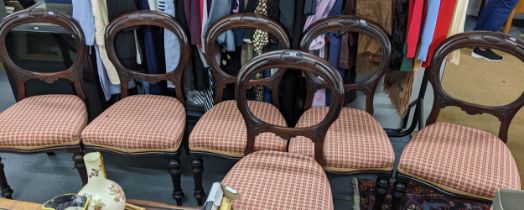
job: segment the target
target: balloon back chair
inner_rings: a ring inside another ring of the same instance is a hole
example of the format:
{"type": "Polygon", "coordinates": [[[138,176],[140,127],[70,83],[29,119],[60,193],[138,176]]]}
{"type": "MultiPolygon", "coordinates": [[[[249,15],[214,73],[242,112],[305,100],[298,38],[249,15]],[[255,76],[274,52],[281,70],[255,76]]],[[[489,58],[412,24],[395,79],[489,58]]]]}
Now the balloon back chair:
{"type": "MultiPolygon", "coordinates": [[[[351,16],[337,16],[323,19],[310,26],[305,33],[300,46],[302,51],[307,51],[314,39],[320,35],[327,33],[357,32],[361,35],[366,35],[377,41],[381,48],[382,59],[372,74],[365,80],[358,82],[344,85],[345,92],[360,90],[366,95],[366,111],[354,108],[344,107],[339,117],[329,129],[325,138],[323,151],[326,162],[323,168],[328,172],[339,174],[366,174],[377,175],[377,206],[381,206],[389,187],[389,179],[392,175],[395,157],[391,143],[385,131],[373,117],[373,101],[375,89],[388,68],[391,49],[390,41],[386,32],[377,24],[365,19],[351,16]]],[[[318,122],[328,113],[328,107],[311,107],[315,92],[325,86],[314,75],[308,74],[306,78],[307,84],[306,110],[297,123],[296,127],[306,127],[318,122]]],[[[290,141],[289,152],[294,153],[313,156],[315,147],[307,138],[300,136],[290,141]]]]}
{"type": "Polygon", "coordinates": [[[171,176],[174,188],[173,197],[180,206],[184,196],[181,186],[181,164],[179,160],[179,152],[183,139],[186,121],[183,92],[181,88],[183,71],[189,60],[190,50],[187,37],[182,28],[172,17],[157,11],[137,11],[124,14],[113,21],[106,27],[105,40],[108,56],[118,72],[121,88],[121,99],[111,106],[88,125],[82,133],[82,141],[86,149],[100,150],[127,155],[157,155],[169,157],[168,170],[171,176]],[[178,39],[180,43],[180,60],[176,69],[167,73],[159,74],[145,74],[129,69],[120,62],[115,46],[115,39],[120,32],[128,28],[138,26],[154,26],[161,27],[172,32],[178,39]],[[176,97],[157,95],[136,95],[128,96],[128,83],[134,80],[140,80],[154,83],[162,81],[171,81],[176,87],[176,97]]]}
{"type": "MultiPolygon", "coordinates": [[[[247,139],[247,133],[244,121],[241,114],[235,104],[235,100],[230,100],[222,101],[224,89],[226,85],[235,83],[236,77],[228,74],[221,69],[216,57],[216,41],[221,33],[232,29],[249,28],[262,30],[276,37],[278,44],[281,49],[289,49],[290,45],[290,41],[285,29],[277,23],[266,17],[253,14],[246,13],[244,14],[236,14],[227,16],[220,19],[210,26],[205,36],[205,58],[211,69],[215,83],[215,106],[206,112],[197,123],[193,129],[189,137],[189,146],[192,159],[192,170],[194,175],[195,185],[194,196],[201,205],[205,195],[202,184],[203,162],[202,155],[216,155],[227,158],[238,159],[255,150],[272,150],[287,151],[287,142],[275,135],[269,133],[256,137],[261,139],[253,146],[247,139]]],[[[284,70],[275,72],[271,77],[264,79],[274,81],[271,83],[265,83],[266,87],[271,90],[273,104],[259,101],[249,101],[250,106],[257,115],[263,119],[281,126],[285,126],[286,122],[283,116],[278,109],[278,92],[281,79],[284,74],[284,70]]]]}
{"type": "Polygon", "coordinates": [[[329,128],[339,115],[343,102],[344,86],[341,78],[336,71],[327,62],[316,56],[308,53],[292,50],[281,50],[263,54],[257,57],[243,67],[238,75],[236,91],[237,106],[244,118],[247,129],[247,140],[251,145],[260,140],[256,136],[269,132],[277,135],[284,139],[290,139],[297,136],[305,136],[313,142],[315,154],[314,158],[309,156],[279,151],[248,151],[248,155],[235,164],[222,181],[225,185],[230,186],[238,191],[240,196],[233,204],[234,209],[333,209],[333,200],[329,182],[322,168],[325,163],[323,152],[324,138],[329,128]],[[324,86],[332,92],[331,105],[324,119],[307,127],[297,128],[284,127],[264,120],[258,117],[249,106],[246,96],[246,89],[258,86],[269,85],[274,82],[268,79],[264,80],[250,81],[256,73],[266,70],[268,68],[295,69],[322,77],[324,86]]]}
{"type": "MultiPolygon", "coordinates": [[[[401,209],[404,201],[406,184],[411,181],[431,187],[447,195],[460,198],[491,202],[498,190],[502,188],[517,189],[521,188],[519,173],[513,156],[505,143],[507,140],[510,123],[517,113],[524,105],[524,93],[514,101],[506,105],[498,106],[489,106],[476,104],[458,99],[449,95],[442,86],[441,75],[448,54],[456,50],[473,47],[490,48],[499,50],[514,56],[524,62],[524,42],[497,32],[469,32],[453,36],[440,45],[435,54],[431,63],[430,69],[425,72],[425,83],[429,82],[433,88],[434,100],[432,110],[424,128],[417,133],[406,146],[401,156],[398,168],[397,179],[393,192],[395,209],[401,209]],[[441,109],[447,107],[459,107],[469,115],[489,114],[498,118],[501,122],[498,136],[481,130],[451,123],[436,122],[441,109]]],[[[421,94],[422,99],[425,89],[421,94]]]]}
{"type": "MultiPolygon", "coordinates": [[[[80,141],[80,135],[88,120],[88,116],[85,103],[86,97],[83,89],[82,70],[87,63],[87,49],[82,31],[75,21],[68,16],[61,13],[39,9],[30,9],[15,13],[3,19],[0,25],[0,58],[16,82],[16,103],[0,113],[0,152],[28,153],[51,152],[59,150],[68,150],[74,153],[73,159],[84,185],[87,181],[80,141]],[[48,73],[36,72],[17,65],[10,56],[6,44],[6,39],[10,31],[17,26],[32,23],[42,23],[55,24],[63,28],[70,33],[75,40],[76,54],[72,65],[65,70],[48,73]],[[49,94],[26,97],[25,84],[31,80],[39,80],[49,84],[52,84],[60,80],[67,80],[73,83],[76,95],[56,94],[49,94]]],[[[4,171],[4,166],[0,162],[0,176],[1,196],[8,198],[12,198],[13,191],[8,184],[4,171]]]]}

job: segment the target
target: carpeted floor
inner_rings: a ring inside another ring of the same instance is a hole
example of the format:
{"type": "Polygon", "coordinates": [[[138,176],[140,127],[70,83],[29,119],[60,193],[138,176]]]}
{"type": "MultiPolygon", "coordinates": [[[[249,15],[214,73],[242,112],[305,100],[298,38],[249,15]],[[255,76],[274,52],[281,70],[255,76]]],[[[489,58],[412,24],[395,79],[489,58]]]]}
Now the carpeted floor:
{"type": "MultiPolygon", "coordinates": [[[[462,56],[460,65],[447,64],[442,80],[445,91],[452,96],[471,102],[487,105],[505,105],[517,99],[520,95],[524,93],[524,63],[513,56],[505,55],[503,62],[490,62],[470,57],[471,49],[462,49],[462,56]]],[[[457,108],[445,108],[439,117],[439,121],[452,122],[477,128],[497,134],[500,124],[497,118],[487,114],[483,115],[469,116],[457,108]]],[[[509,132],[509,137],[508,144],[513,154],[517,161],[523,183],[524,183],[524,109],[521,109],[517,115],[513,120],[509,132]]]]}

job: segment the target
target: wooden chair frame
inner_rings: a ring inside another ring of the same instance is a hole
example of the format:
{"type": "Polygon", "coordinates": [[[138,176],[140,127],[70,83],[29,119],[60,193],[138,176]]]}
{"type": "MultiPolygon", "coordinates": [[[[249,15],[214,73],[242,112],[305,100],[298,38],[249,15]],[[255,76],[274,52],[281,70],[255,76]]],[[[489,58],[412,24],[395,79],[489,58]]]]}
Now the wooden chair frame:
{"type": "MultiPolygon", "coordinates": [[[[154,83],[162,81],[170,81],[177,87],[175,90],[176,98],[182,103],[184,103],[182,80],[183,73],[186,66],[189,61],[190,52],[190,48],[187,37],[179,23],[176,22],[173,17],[157,11],[145,11],[136,11],[123,14],[111,22],[106,28],[105,39],[107,53],[109,58],[114,65],[120,78],[121,88],[121,98],[128,97],[128,82],[135,80],[142,80],[154,83]],[[118,33],[128,28],[137,26],[154,26],[161,27],[174,33],[179,38],[181,56],[179,63],[175,70],[167,73],[159,74],[147,74],[134,71],[124,66],[119,59],[116,51],[114,42],[118,33]]],[[[181,187],[181,164],[179,158],[180,152],[151,151],[145,152],[135,152],[131,153],[119,151],[104,147],[84,145],[86,149],[103,151],[117,154],[137,156],[165,156],[169,159],[168,170],[171,176],[174,188],[172,197],[176,200],[177,205],[182,205],[184,194],[181,187]]]]}
{"type": "MultiPolygon", "coordinates": [[[[464,101],[448,95],[442,86],[440,75],[448,54],[458,49],[476,47],[496,49],[511,54],[524,62],[524,41],[511,37],[500,32],[468,32],[455,35],[449,38],[443,43],[440,46],[435,53],[429,70],[426,70],[419,98],[423,100],[426,89],[429,82],[433,88],[433,92],[435,97],[431,113],[425,124],[427,125],[435,123],[439,114],[441,109],[450,106],[459,107],[468,114],[475,115],[487,113],[497,117],[501,122],[498,135],[501,140],[506,143],[508,135],[508,130],[512,120],[518,112],[524,105],[524,92],[514,101],[506,105],[498,106],[487,106],[464,101]]],[[[452,193],[431,184],[425,181],[400,173],[396,175],[397,182],[394,185],[394,189],[393,193],[394,199],[394,209],[400,209],[403,201],[402,200],[405,196],[405,190],[407,182],[411,181],[428,186],[446,195],[458,198],[486,202],[492,202],[489,200],[465,196],[452,193]]]]}
{"type": "MultiPolygon", "coordinates": [[[[347,92],[357,90],[362,91],[366,96],[366,111],[372,115],[374,111],[373,107],[374,95],[377,86],[385,74],[389,69],[389,65],[391,50],[391,45],[389,37],[383,28],[378,24],[366,19],[352,16],[342,15],[343,16],[329,17],[321,20],[310,26],[302,39],[300,45],[300,49],[305,52],[309,51],[309,46],[315,38],[322,34],[331,33],[340,33],[355,32],[366,35],[376,40],[381,47],[382,62],[377,67],[374,73],[367,79],[363,81],[350,84],[344,84],[344,90],[347,92]]],[[[393,171],[389,172],[373,171],[354,171],[346,173],[329,172],[335,174],[353,175],[358,174],[377,175],[376,190],[377,194],[375,207],[381,206],[389,189],[389,179],[392,175],[393,171]]],[[[306,78],[307,84],[307,88],[306,109],[311,108],[315,91],[326,87],[325,82],[317,79],[316,75],[311,74],[307,74],[306,78]]]]}
{"type": "Polygon", "coordinates": [[[266,53],[246,64],[241,70],[237,79],[237,85],[235,94],[237,99],[237,105],[246,123],[248,140],[246,148],[246,155],[254,152],[255,138],[259,134],[267,132],[274,133],[284,139],[288,140],[297,136],[304,136],[312,140],[315,144],[315,159],[320,165],[325,165],[325,161],[323,155],[323,145],[325,136],[330,126],[338,117],[342,108],[343,101],[344,87],[341,78],[331,65],[322,59],[314,55],[307,53],[294,50],[279,50],[266,53]],[[325,87],[330,88],[333,94],[331,100],[332,104],[324,120],[313,126],[302,128],[294,128],[277,126],[263,121],[258,118],[252,113],[247,104],[246,92],[248,88],[252,88],[256,86],[264,86],[271,85],[274,81],[267,79],[249,81],[255,74],[269,68],[290,69],[295,69],[303,71],[309,74],[317,75],[324,78],[323,83],[325,87]]]}
{"type": "MultiPolygon", "coordinates": [[[[236,83],[237,77],[230,75],[222,70],[215,57],[216,47],[216,41],[219,35],[228,30],[240,28],[247,28],[263,30],[273,35],[278,39],[278,43],[281,48],[289,49],[291,43],[286,31],[280,24],[264,16],[251,13],[243,13],[239,14],[235,14],[223,17],[210,26],[205,36],[205,44],[204,48],[206,61],[210,67],[215,83],[214,87],[215,89],[214,103],[217,104],[223,100],[223,92],[226,85],[236,83]]],[[[190,151],[192,159],[192,171],[194,176],[195,184],[194,196],[198,201],[201,206],[205,198],[202,181],[203,165],[203,155],[224,157],[230,159],[238,160],[239,158],[222,155],[206,152],[194,151],[190,151]]],[[[279,107],[279,97],[278,95],[280,83],[285,72],[284,70],[278,70],[275,74],[268,78],[263,79],[266,87],[272,90],[272,101],[275,106],[279,107]]],[[[251,148],[247,146],[245,151],[251,152],[251,148]]]]}
{"type": "MultiPolygon", "coordinates": [[[[77,96],[86,103],[86,97],[83,88],[83,76],[82,74],[83,68],[87,63],[87,48],[85,44],[85,39],[81,29],[72,18],[62,13],[53,11],[47,11],[43,9],[39,9],[31,8],[31,9],[19,11],[4,18],[0,24],[0,59],[3,61],[6,68],[13,77],[16,83],[16,100],[19,101],[26,98],[25,83],[30,80],[39,80],[52,85],[60,79],[64,79],[73,83],[74,89],[77,96]],[[6,44],[6,38],[10,31],[17,26],[30,23],[42,23],[42,22],[59,25],[71,33],[75,40],[76,50],[77,54],[71,66],[64,70],[50,73],[45,73],[35,72],[21,67],[14,62],[9,55],[6,44]]],[[[55,146],[47,148],[31,150],[11,149],[0,149],[0,152],[17,153],[46,153],[51,154],[55,151],[69,151],[74,153],[73,158],[75,167],[79,173],[83,184],[87,184],[87,174],[84,163],[83,158],[82,146],[80,144],[71,146],[55,146]]],[[[0,161],[0,179],[1,195],[6,198],[12,198],[13,191],[7,181],[4,171],[4,166],[0,161]]]]}

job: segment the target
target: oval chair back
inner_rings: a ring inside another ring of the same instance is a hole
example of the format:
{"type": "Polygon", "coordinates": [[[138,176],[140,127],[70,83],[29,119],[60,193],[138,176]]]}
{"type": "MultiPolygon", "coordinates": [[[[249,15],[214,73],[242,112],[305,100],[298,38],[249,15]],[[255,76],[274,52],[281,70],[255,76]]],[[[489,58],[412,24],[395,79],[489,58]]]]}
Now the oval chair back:
{"type": "Polygon", "coordinates": [[[261,133],[270,132],[274,133],[284,139],[288,139],[298,136],[305,136],[312,140],[315,144],[315,160],[323,165],[325,161],[323,157],[323,141],[328,129],[331,125],[339,116],[343,103],[344,86],[340,76],[329,63],[314,55],[308,53],[292,50],[280,50],[262,54],[255,58],[242,67],[237,77],[236,97],[237,101],[237,105],[245,121],[247,129],[247,136],[246,155],[254,151],[255,137],[261,133]],[[317,124],[309,127],[301,128],[295,128],[283,127],[267,123],[261,120],[254,115],[248,107],[248,101],[246,97],[246,92],[248,88],[267,85],[273,81],[268,79],[252,81],[251,79],[257,73],[269,68],[290,69],[296,69],[309,74],[317,75],[324,79],[327,88],[331,90],[332,94],[330,110],[324,119],[317,124]]]}
{"type": "MultiPolygon", "coordinates": [[[[223,100],[224,88],[229,84],[234,84],[236,80],[236,77],[229,74],[222,70],[215,56],[216,48],[216,41],[222,33],[232,29],[247,28],[262,30],[276,37],[278,44],[281,49],[290,49],[290,40],[285,29],[278,23],[265,16],[249,13],[243,13],[241,14],[235,14],[223,17],[210,26],[205,36],[205,54],[204,56],[212,72],[214,79],[215,94],[214,101],[215,104],[223,100]]],[[[272,94],[272,101],[274,105],[278,107],[279,103],[278,98],[279,87],[280,83],[279,83],[285,72],[279,70],[270,77],[275,83],[268,83],[266,87],[270,89],[272,94]]]]}
{"type": "Polygon", "coordinates": [[[105,37],[105,41],[107,53],[110,60],[114,65],[120,79],[121,89],[121,98],[128,96],[128,82],[134,80],[141,80],[153,83],[164,81],[170,81],[176,86],[175,91],[176,97],[180,102],[184,103],[184,97],[182,87],[182,78],[185,68],[189,61],[190,51],[190,47],[188,43],[188,39],[181,25],[175,21],[173,17],[158,11],[141,10],[123,14],[109,24],[106,29],[105,37]],[[155,74],[149,74],[137,72],[130,69],[123,65],[118,57],[115,46],[115,40],[119,32],[123,31],[128,28],[137,26],[154,26],[161,27],[172,32],[178,38],[180,46],[180,60],[177,67],[173,70],[167,69],[167,73],[155,74]]]}
{"type": "Polygon", "coordinates": [[[524,43],[523,41],[498,32],[468,32],[455,35],[449,38],[438,48],[433,57],[430,68],[425,74],[425,80],[430,82],[433,88],[434,96],[434,103],[430,114],[426,122],[427,125],[434,123],[436,121],[441,109],[450,106],[459,107],[467,113],[473,115],[486,113],[497,117],[501,122],[499,129],[499,138],[506,142],[508,137],[508,130],[511,122],[520,109],[524,106],[524,92],[515,100],[508,104],[500,106],[488,106],[469,102],[453,97],[446,93],[442,85],[440,76],[448,54],[456,50],[473,47],[488,48],[499,50],[514,56],[524,62],[524,43]]]}
{"type": "MultiPolygon", "coordinates": [[[[391,43],[389,37],[383,28],[379,25],[367,19],[343,15],[344,16],[329,17],[316,22],[308,28],[303,37],[300,44],[300,50],[305,52],[309,51],[309,47],[314,40],[319,36],[326,33],[335,33],[356,32],[370,37],[376,40],[381,47],[380,53],[382,56],[381,62],[371,76],[365,80],[351,84],[345,84],[344,88],[346,92],[357,90],[363,91],[366,96],[366,111],[371,114],[373,114],[373,102],[375,89],[389,67],[391,51],[391,43]]],[[[311,107],[313,102],[313,98],[316,91],[323,88],[326,86],[325,82],[318,80],[315,75],[307,74],[306,80],[307,82],[307,93],[305,107],[307,109],[311,107]]]]}
{"type": "Polygon", "coordinates": [[[25,83],[29,80],[37,79],[50,84],[57,82],[60,79],[66,79],[73,83],[75,94],[85,102],[86,98],[83,88],[83,69],[87,63],[87,48],[85,44],[85,39],[81,29],[71,17],[62,13],[53,11],[47,11],[43,9],[34,8],[14,13],[4,18],[0,24],[0,58],[13,77],[16,84],[16,100],[19,101],[26,97],[26,92],[25,83]],[[6,43],[6,38],[11,30],[20,25],[30,23],[47,23],[59,25],[71,34],[75,40],[76,51],[76,55],[71,66],[61,71],[46,73],[33,71],[22,67],[16,64],[9,55],[6,43]]]}

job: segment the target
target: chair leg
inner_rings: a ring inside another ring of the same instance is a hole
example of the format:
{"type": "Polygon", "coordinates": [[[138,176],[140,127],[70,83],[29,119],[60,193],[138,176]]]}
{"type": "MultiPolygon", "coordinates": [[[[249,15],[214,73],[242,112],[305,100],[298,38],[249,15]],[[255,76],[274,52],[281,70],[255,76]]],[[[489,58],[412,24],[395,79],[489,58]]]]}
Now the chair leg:
{"type": "Polygon", "coordinates": [[[393,192],[392,209],[395,210],[402,210],[404,201],[405,201],[406,195],[406,191],[405,193],[406,188],[406,184],[404,182],[396,181],[394,185],[393,192]]]}
{"type": "Polygon", "coordinates": [[[381,210],[384,203],[384,201],[389,190],[389,180],[386,178],[382,177],[378,177],[376,183],[376,191],[375,189],[376,195],[375,204],[373,209],[376,210],[381,210]]]}
{"type": "Polygon", "coordinates": [[[82,151],[77,151],[79,152],[75,152],[73,156],[74,164],[74,165],[78,172],[81,178],[83,186],[84,185],[86,185],[88,181],[87,177],[87,173],[83,157],[84,156],[84,152],[82,151]]]}
{"type": "Polygon", "coordinates": [[[172,197],[176,200],[177,205],[181,206],[183,201],[184,195],[181,185],[181,164],[178,156],[175,156],[169,160],[168,168],[173,184],[174,189],[172,197]]]}
{"type": "Polygon", "coordinates": [[[193,156],[192,159],[192,171],[194,178],[194,182],[195,186],[194,191],[194,197],[197,199],[198,205],[203,205],[203,204],[205,197],[205,193],[203,187],[203,179],[202,175],[203,171],[203,160],[202,158],[197,156],[193,156]]]}
{"type": "Polygon", "coordinates": [[[1,196],[2,196],[9,199],[12,199],[13,190],[12,190],[7,181],[4,170],[4,165],[1,161],[1,157],[0,160],[0,178],[1,196]]]}

